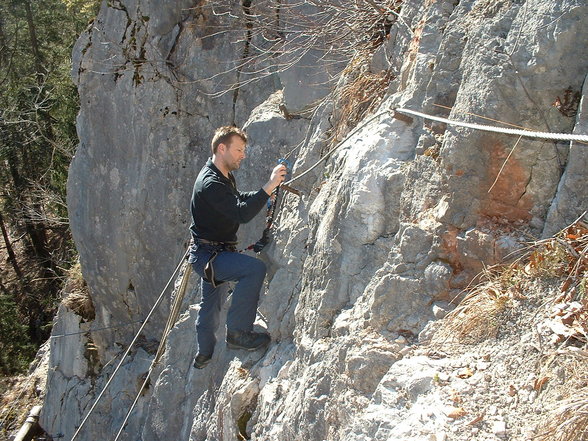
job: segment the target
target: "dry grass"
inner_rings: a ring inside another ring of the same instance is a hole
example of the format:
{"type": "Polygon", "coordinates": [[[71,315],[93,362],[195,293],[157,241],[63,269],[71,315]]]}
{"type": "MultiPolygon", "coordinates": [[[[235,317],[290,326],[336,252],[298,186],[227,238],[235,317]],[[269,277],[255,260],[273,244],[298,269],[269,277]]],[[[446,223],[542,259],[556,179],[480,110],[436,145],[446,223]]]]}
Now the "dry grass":
{"type": "Polygon", "coordinates": [[[552,301],[552,306],[555,310],[559,310],[555,315],[563,324],[569,328],[573,339],[584,344],[588,344],[588,298],[586,290],[588,283],[588,224],[578,221],[558,233],[554,238],[540,241],[528,257],[524,272],[533,277],[545,277],[556,278],[560,280],[560,294],[552,301]]]}
{"type": "Polygon", "coordinates": [[[588,375],[586,368],[588,361],[587,339],[588,331],[588,297],[586,292],[588,277],[588,225],[581,221],[577,221],[559,233],[553,238],[542,241],[537,249],[531,252],[526,269],[533,276],[561,277],[560,294],[554,301],[553,305],[560,305],[569,309],[558,313],[558,317],[573,333],[563,344],[575,344],[563,353],[571,356],[572,360],[564,359],[561,363],[567,363],[568,376],[566,381],[565,400],[548,415],[546,423],[537,439],[543,441],[588,441],[588,375]]]}
{"type": "Polygon", "coordinates": [[[391,71],[384,71],[377,73],[371,73],[366,69],[369,62],[369,53],[357,57],[346,70],[347,82],[336,91],[334,118],[334,124],[331,133],[331,144],[334,145],[341,141],[350,130],[368,114],[374,111],[381,102],[393,77],[391,71]]]}
{"type": "Polygon", "coordinates": [[[579,220],[557,234],[555,237],[536,242],[533,250],[529,256],[525,271],[530,275],[538,277],[564,277],[561,287],[562,296],[559,300],[582,300],[586,307],[586,290],[588,271],[588,224],[579,220]]]}
{"type": "Polygon", "coordinates": [[[571,311],[562,311],[563,323],[579,331],[576,339],[588,334],[588,297],[585,292],[588,282],[588,225],[579,220],[560,232],[554,237],[532,243],[523,255],[511,264],[493,267],[486,270],[478,277],[482,282],[470,289],[463,301],[444,320],[432,340],[432,344],[443,344],[451,342],[474,343],[496,336],[500,325],[499,315],[513,304],[512,301],[522,297],[521,286],[536,279],[560,279],[560,294],[553,303],[568,305],[573,302],[581,307],[571,311]]]}
{"type": "Polygon", "coordinates": [[[70,294],[64,299],[62,303],[76,314],[81,316],[84,320],[89,321],[93,320],[95,317],[95,311],[93,303],[88,293],[79,292],[75,292],[70,294]]]}
{"type": "MultiPolygon", "coordinates": [[[[458,342],[472,344],[491,338],[496,337],[500,325],[499,315],[507,308],[512,297],[510,292],[502,288],[500,279],[492,279],[482,283],[472,290],[452,312],[447,315],[440,328],[433,337],[432,344],[437,345],[458,342]]],[[[492,274],[488,271],[486,278],[492,274]]]]}
{"type": "MultiPolygon", "coordinates": [[[[517,304],[516,300],[523,298],[522,294],[524,286],[530,286],[538,279],[547,279],[559,285],[559,292],[543,304],[549,320],[560,325],[553,330],[559,348],[549,359],[540,378],[547,380],[556,376],[552,371],[555,366],[565,367],[566,381],[562,392],[565,399],[547,417],[546,422],[535,439],[542,441],[588,441],[588,374],[586,367],[588,360],[588,224],[578,220],[551,238],[533,242],[515,262],[486,270],[480,277],[481,282],[472,288],[464,299],[442,322],[432,341],[433,345],[442,345],[454,343],[475,343],[497,336],[501,322],[501,313],[517,304]],[[561,336],[558,330],[563,330],[561,336]]],[[[537,391],[543,387],[542,382],[535,386],[537,391]]]]}
{"type": "Polygon", "coordinates": [[[569,398],[561,402],[559,406],[548,414],[547,422],[536,438],[539,441],[588,441],[588,374],[586,371],[586,365],[588,362],[588,351],[577,350],[572,352],[573,356],[570,368],[570,380],[566,383],[569,398]]]}
{"type": "Polygon", "coordinates": [[[538,439],[544,441],[588,441],[588,387],[576,392],[576,396],[566,401],[557,409],[553,413],[552,420],[546,431],[540,435],[538,439]]]}
{"type": "Polygon", "coordinates": [[[66,307],[70,309],[75,313],[81,316],[84,320],[89,321],[93,320],[95,317],[95,309],[90,294],[89,289],[81,273],[81,267],[79,262],[73,266],[68,275],[64,290],[67,295],[62,302],[66,307]]]}

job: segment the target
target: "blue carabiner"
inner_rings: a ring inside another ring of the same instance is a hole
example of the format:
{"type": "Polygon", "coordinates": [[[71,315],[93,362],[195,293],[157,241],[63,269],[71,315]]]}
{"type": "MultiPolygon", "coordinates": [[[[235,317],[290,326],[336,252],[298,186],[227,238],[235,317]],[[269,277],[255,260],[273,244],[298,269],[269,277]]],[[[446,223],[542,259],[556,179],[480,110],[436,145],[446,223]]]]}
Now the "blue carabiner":
{"type": "Polygon", "coordinates": [[[291,171],[291,166],[290,162],[286,159],[285,158],[281,158],[277,160],[278,165],[279,164],[281,164],[285,165],[289,173],[290,169],[291,171]]]}
{"type": "MultiPolygon", "coordinates": [[[[291,164],[290,163],[287,159],[283,158],[279,158],[277,161],[278,164],[282,164],[286,166],[288,172],[290,172],[291,168],[291,164]]],[[[268,198],[267,203],[267,208],[270,209],[272,204],[271,198],[268,198]]]]}

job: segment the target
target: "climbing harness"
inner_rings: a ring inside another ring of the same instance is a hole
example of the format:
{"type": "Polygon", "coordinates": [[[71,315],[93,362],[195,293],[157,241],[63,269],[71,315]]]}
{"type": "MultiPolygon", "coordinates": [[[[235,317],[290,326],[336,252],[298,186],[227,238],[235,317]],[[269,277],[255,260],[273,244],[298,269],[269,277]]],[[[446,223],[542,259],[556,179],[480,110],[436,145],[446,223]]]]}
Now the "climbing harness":
{"type": "Polygon", "coordinates": [[[204,276],[205,274],[204,280],[212,284],[213,288],[215,288],[225,282],[223,281],[216,280],[214,268],[213,264],[215,260],[219,253],[219,251],[215,250],[210,257],[204,268],[204,276]]]}
{"type": "MultiPolygon", "coordinates": [[[[219,242],[202,239],[197,239],[195,244],[193,241],[190,245],[190,256],[197,251],[198,247],[202,246],[210,248],[211,254],[204,268],[204,277],[202,277],[205,281],[212,284],[214,289],[225,281],[217,280],[216,278],[213,264],[216,258],[220,253],[225,251],[236,252],[236,242],[219,242]]],[[[190,264],[194,263],[189,256],[188,261],[190,264]]]]}

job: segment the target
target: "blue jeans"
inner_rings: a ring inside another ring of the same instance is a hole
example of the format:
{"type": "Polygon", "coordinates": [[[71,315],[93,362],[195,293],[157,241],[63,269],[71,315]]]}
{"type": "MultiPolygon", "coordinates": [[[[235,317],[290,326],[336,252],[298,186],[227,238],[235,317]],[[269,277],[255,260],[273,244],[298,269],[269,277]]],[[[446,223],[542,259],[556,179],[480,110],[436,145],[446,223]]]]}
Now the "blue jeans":
{"type": "MultiPolygon", "coordinates": [[[[260,293],[266,273],[266,266],[264,262],[256,258],[236,252],[226,251],[220,251],[213,263],[216,280],[237,282],[232,295],[232,302],[227,314],[226,326],[229,331],[252,331],[255,319],[260,293]]],[[[228,291],[228,283],[223,283],[214,288],[212,284],[202,279],[201,284],[202,297],[196,323],[198,347],[198,354],[213,355],[216,340],[215,333],[219,325],[220,319],[220,312],[228,291]]],[[[199,245],[191,247],[189,261],[197,274],[202,278],[204,274],[204,267],[215,250],[215,246],[205,245],[199,245]]]]}

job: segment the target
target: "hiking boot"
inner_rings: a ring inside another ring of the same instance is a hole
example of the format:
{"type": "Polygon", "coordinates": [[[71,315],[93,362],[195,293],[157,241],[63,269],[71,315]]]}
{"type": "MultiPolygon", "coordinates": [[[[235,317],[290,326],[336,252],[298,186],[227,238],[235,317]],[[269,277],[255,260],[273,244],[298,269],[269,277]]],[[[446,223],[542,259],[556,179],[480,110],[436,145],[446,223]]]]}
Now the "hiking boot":
{"type": "Polygon", "coordinates": [[[194,360],[193,366],[197,369],[201,369],[205,367],[206,365],[210,363],[211,359],[211,356],[207,355],[199,354],[197,354],[194,360]]]}
{"type": "Polygon", "coordinates": [[[231,331],[227,330],[227,336],[226,338],[227,346],[232,349],[244,349],[250,351],[254,351],[267,345],[271,340],[269,334],[250,331],[231,331]]]}

